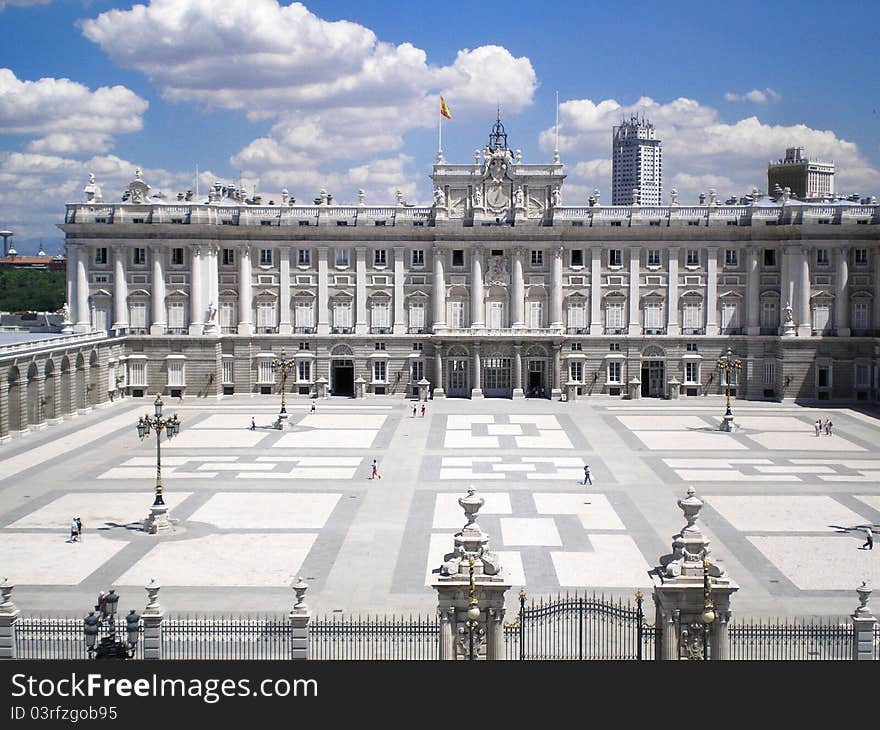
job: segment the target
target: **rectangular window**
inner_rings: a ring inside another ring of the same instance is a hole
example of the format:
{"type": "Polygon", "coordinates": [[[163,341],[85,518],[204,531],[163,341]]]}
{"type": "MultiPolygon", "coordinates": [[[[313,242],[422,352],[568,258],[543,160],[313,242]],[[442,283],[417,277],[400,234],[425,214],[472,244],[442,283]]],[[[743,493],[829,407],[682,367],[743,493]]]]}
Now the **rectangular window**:
{"type": "Polygon", "coordinates": [[[409,329],[417,332],[425,329],[425,306],[424,302],[411,302],[409,306],[409,329]]]}
{"type": "Polygon", "coordinates": [[[221,332],[228,333],[234,332],[236,327],[236,302],[232,301],[221,301],[219,311],[221,332]]]}
{"type": "Polygon", "coordinates": [[[138,330],[147,329],[147,303],[143,301],[131,301],[129,304],[129,325],[131,329],[138,330]]]}
{"type": "Polygon", "coordinates": [[[180,266],[184,264],[184,248],[172,248],[171,264],[173,265],[180,266]]]}
{"type": "Polygon", "coordinates": [[[583,363],[579,361],[575,361],[570,363],[569,368],[569,376],[571,381],[578,382],[583,382],[583,363]]]}
{"type": "Polygon", "coordinates": [[[622,363],[617,361],[608,362],[607,369],[607,373],[608,383],[617,384],[621,383],[622,363]]]}
{"type": "Polygon", "coordinates": [[[829,254],[828,249],[816,249],[816,261],[817,265],[821,266],[825,266],[829,264],[829,254]]]}
{"type": "Polygon", "coordinates": [[[347,301],[343,302],[336,302],[333,307],[334,327],[339,328],[351,328],[351,303],[347,301]]]}
{"type": "Polygon", "coordinates": [[[274,332],[276,325],[276,305],[274,301],[259,301],[257,304],[257,324],[258,332],[269,333],[274,332]]]}
{"type": "Polygon", "coordinates": [[[452,252],[452,267],[464,267],[464,250],[460,249],[454,249],[452,252]]]}
{"type": "Polygon", "coordinates": [[[382,351],[386,350],[386,343],[384,342],[375,342],[374,345],[374,350],[377,351],[382,351]]]}
{"type": "Polygon", "coordinates": [[[767,388],[771,388],[775,386],[775,363],[771,362],[763,362],[763,385],[767,388]]]}
{"type": "Polygon", "coordinates": [[[416,384],[424,378],[424,363],[420,360],[415,360],[411,362],[410,373],[410,383],[416,384]]]}
{"type": "Polygon", "coordinates": [[[307,360],[302,360],[297,363],[297,372],[298,380],[302,382],[311,382],[311,363],[307,360]]]}
{"type": "Polygon", "coordinates": [[[539,250],[531,250],[531,266],[543,266],[543,251],[539,250]]]}
{"type": "Polygon", "coordinates": [[[685,362],[685,383],[690,384],[699,384],[699,377],[700,363],[696,362],[685,362]]]}
{"type": "Polygon", "coordinates": [[[413,351],[423,351],[424,347],[423,348],[423,343],[419,342],[415,342],[414,344],[413,342],[413,351]]]}
{"type": "Polygon", "coordinates": [[[128,384],[131,386],[147,386],[146,373],[146,361],[140,360],[128,360],[128,384]]]}
{"type": "Polygon", "coordinates": [[[647,302],[644,306],[644,328],[647,330],[659,330],[663,328],[662,316],[663,310],[663,306],[661,302],[647,302]]]}
{"type": "Polygon", "coordinates": [[[581,329],[585,328],[585,304],[581,301],[573,301],[569,304],[568,313],[568,327],[572,329],[581,329]]]}
{"type": "Polygon", "coordinates": [[[779,315],[777,302],[773,300],[764,300],[761,305],[761,316],[760,327],[764,330],[774,330],[778,329],[779,323],[779,315]]]}
{"type": "Polygon", "coordinates": [[[183,360],[176,359],[167,361],[168,379],[168,387],[178,387],[185,386],[185,363],[183,360]]]}
{"type": "Polygon", "coordinates": [[[622,302],[607,302],[605,308],[605,324],[606,330],[618,330],[624,328],[623,319],[623,312],[624,306],[622,302]]]}
{"type": "Polygon", "coordinates": [[[225,384],[234,384],[234,359],[230,357],[222,359],[222,382],[225,384]]]}
{"type": "Polygon", "coordinates": [[[686,253],[686,266],[699,266],[699,250],[693,249],[688,249],[686,253]]]}
{"type": "Polygon", "coordinates": [[[424,267],[424,250],[411,250],[411,265],[414,267],[424,267]]]}
{"type": "Polygon", "coordinates": [[[146,265],[146,248],[137,248],[137,247],[133,249],[133,265],[146,265]]]}
{"type": "Polygon", "coordinates": [[[336,249],[336,267],[340,268],[349,266],[349,257],[347,249],[341,248],[343,249],[336,249]]]}
{"type": "Polygon", "coordinates": [[[310,343],[307,341],[301,341],[298,343],[298,347],[300,351],[306,351],[310,350],[310,343]]]}
{"type": "Polygon", "coordinates": [[[452,301],[448,303],[449,309],[449,323],[451,328],[462,328],[466,326],[465,319],[464,302],[460,301],[452,301]]]}
{"type": "Polygon", "coordinates": [[[856,380],[855,384],[857,388],[866,388],[870,386],[870,371],[868,365],[856,365],[856,380]]]}
{"type": "Polygon", "coordinates": [[[730,267],[734,267],[738,266],[738,253],[736,249],[725,249],[725,266],[730,267]]]}
{"type": "Polygon", "coordinates": [[[181,301],[173,301],[168,303],[167,312],[167,327],[171,333],[185,328],[185,303],[181,301]]]}
{"type": "Polygon", "coordinates": [[[272,249],[260,249],[260,266],[272,266],[272,249]]]}
{"type": "Polygon", "coordinates": [[[234,249],[223,248],[222,257],[222,264],[225,266],[230,266],[234,265],[235,261],[235,253],[234,249]]]}
{"type": "Polygon", "coordinates": [[[386,362],[382,360],[378,360],[373,363],[373,376],[374,382],[386,382],[386,362]]]}
{"type": "Polygon", "coordinates": [[[647,266],[661,266],[661,250],[652,250],[647,251],[647,266]]]}
{"type": "Polygon", "coordinates": [[[721,332],[725,334],[731,333],[737,330],[739,326],[738,321],[738,304],[735,302],[723,302],[721,306],[721,332]]]}
{"type": "Polygon", "coordinates": [[[295,300],[295,327],[299,329],[308,329],[314,327],[313,304],[311,300],[295,300]]]}
{"type": "Polygon", "coordinates": [[[388,302],[384,301],[377,301],[372,303],[371,312],[371,327],[376,328],[389,328],[389,313],[388,302]]]}
{"type": "Polygon", "coordinates": [[[764,267],[776,267],[776,250],[772,249],[764,249],[764,267]]]}
{"type": "Polygon", "coordinates": [[[855,330],[867,330],[869,326],[869,310],[868,303],[863,301],[856,301],[852,303],[852,328],[855,330]]]}
{"type": "Polygon", "coordinates": [[[854,259],[855,265],[861,266],[863,265],[867,265],[868,261],[868,253],[867,249],[863,248],[858,248],[854,250],[854,259]]]}
{"type": "Polygon", "coordinates": [[[258,382],[264,384],[273,384],[275,381],[275,371],[272,367],[272,361],[268,359],[260,359],[258,362],[258,382]]]}
{"type": "Polygon", "coordinates": [[[702,324],[701,303],[695,302],[686,302],[682,308],[682,326],[686,334],[694,333],[702,328],[702,324]]]}
{"type": "Polygon", "coordinates": [[[543,305],[543,301],[530,301],[528,310],[528,327],[534,329],[541,328],[544,326],[543,319],[543,313],[544,309],[543,305]]]}
{"type": "Polygon", "coordinates": [[[584,254],[583,250],[577,249],[573,249],[571,252],[571,267],[582,267],[584,264],[584,254]]]}
{"type": "Polygon", "coordinates": [[[622,266],[622,250],[618,249],[611,249],[608,251],[609,261],[608,266],[622,266]]]}
{"type": "Polygon", "coordinates": [[[103,265],[107,264],[108,256],[107,252],[107,248],[104,247],[100,248],[95,248],[95,264],[99,265],[103,265]]]}
{"type": "Polygon", "coordinates": [[[310,266],[310,249],[298,249],[297,258],[297,265],[302,267],[306,267],[310,266]]]}
{"type": "Polygon", "coordinates": [[[827,388],[831,387],[831,370],[829,366],[817,366],[817,387],[822,388],[827,388]]]}
{"type": "Polygon", "coordinates": [[[387,251],[384,249],[376,249],[374,252],[374,266],[379,267],[385,267],[387,264],[387,251]]]}
{"type": "Polygon", "coordinates": [[[829,330],[830,316],[830,304],[826,303],[815,303],[813,307],[812,327],[814,333],[820,334],[825,333],[829,330]]]}
{"type": "Polygon", "coordinates": [[[490,329],[499,329],[504,327],[504,306],[503,302],[497,301],[490,301],[488,304],[488,325],[490,329]]]}

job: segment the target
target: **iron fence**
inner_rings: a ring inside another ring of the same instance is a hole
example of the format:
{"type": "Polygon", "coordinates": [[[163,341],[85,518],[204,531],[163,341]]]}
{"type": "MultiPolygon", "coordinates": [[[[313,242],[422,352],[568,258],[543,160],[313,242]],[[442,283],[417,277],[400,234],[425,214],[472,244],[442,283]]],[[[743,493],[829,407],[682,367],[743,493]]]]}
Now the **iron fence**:
{"type": "Polygon", "coordinates": [[[313,619],[309,624],[309,656],[313,659],[343,660],[439,660],[439,623],[436,616],[384,617],[332,616],[313,619]]]}
{"type": "MultiPolygon", "coordinates": [[[[56,618],[32,616],[20,618],[15,625],[16,656],[20,659],[51,660],[77,660],[89,658],[83,628],[83,620],[76,618],[56,618]]],[[[117,621],[115,628],[115,640],[127,645],[127,633],[125,621],[117,621]]],[[[138,641],[133,658],[141,659],[143,655],[142,641],[138,641]]],[[[99,639],[108,634],[102,630],[99,639]]],[[[143,624],[139,625],[142,639],[143,624]]]]}
{"type": "Polygon", "coordinates": [[[162,625],[162,659],[195,660],[282,660],[291,658],[290,627],[287,617],[275,616],[254,617],[248,616],[212,618],[202,617],[176,617],[165,620],[162,625]]]}
{"type": "MultiPolygon", "coordinates": [[[[826,617],[816,617],[808,620],[795,618],[773,619],[731,623],[729,627],[729,638],[730,660],[847,660],[852,658],[853,627],[848,618],[826,617]]],[[[877,641],[877,629],[875,625],[875,642],[874,657],[878,658],[877,641]]]]}

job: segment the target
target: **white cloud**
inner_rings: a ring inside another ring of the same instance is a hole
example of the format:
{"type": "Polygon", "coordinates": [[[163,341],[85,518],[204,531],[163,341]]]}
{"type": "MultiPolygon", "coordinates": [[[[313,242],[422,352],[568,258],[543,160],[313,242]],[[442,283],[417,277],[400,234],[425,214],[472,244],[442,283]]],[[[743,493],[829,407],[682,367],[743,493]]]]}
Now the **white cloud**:
{"type": "Polygon", "coordinates": [[[19,80],[9,68],[0,68],[0,134],[13,134],[35,136],[28,149],[35,152],[57,152],[69,154],[103,152],[110,148],[113,135],[136,131],[142,128],[142,116],[149,104],[124,86],[101,87],[93,91],[84,85],[65,78],[42,78],[37,81],[19,80]]]}
{"type": "MultiPolygon", "coordinates": [[[[769,125],[752,116],[730,123],[721,120],[717,111],[693,99],[679,98],[663,104],[644,96],[634,104],[624,106],[612,98],[596,103],[590,99],[570,100],[560,104],[559,146],[565,163],[574,166],[568,169],[572,183],[602,190],[602,201],[610,203],[610,160],[607,156],[611,143],[612,127],[633,114],[644,114],[654,125],[663,147],[664,199],[672,187],[677,187],[682,202],[695,201],[698,195],[713,186],[724,198],[731,193],[743,194],[754,186],[765,190],[767,162],[782,156],[787,147],[802,146],[812,156],[837,163],[836,190],[871,194],[880,189],[880,173],[866,158],[855,143],[840,138],[831,130],[819,130],[803,125],[769,125]]],[[[540,133],[540,144],[543,150],[553,150],[555,129],[549,128],[540,133]]],[[[576,204],[584,201],[574,201],[568,194],[567,203],[576,204]]]]}
{"type": "Polygon", "coordinates": [[[766,103],[769,101],[778,101],[782,96],[771,88],[768,87],[763,90],[753,89],[743,94],[739,94],[732,92],[726,92],[724,95],[725,100],[729,102],[742,102],[747,101],[760,104],[766,103]]]}
{"type": "Polygon", "coordinates": [[[26,7],[36,5],[41,5],[48,4],[52,0],[0,0],[0,13],[8,6],[15,6],[26,7]]]}

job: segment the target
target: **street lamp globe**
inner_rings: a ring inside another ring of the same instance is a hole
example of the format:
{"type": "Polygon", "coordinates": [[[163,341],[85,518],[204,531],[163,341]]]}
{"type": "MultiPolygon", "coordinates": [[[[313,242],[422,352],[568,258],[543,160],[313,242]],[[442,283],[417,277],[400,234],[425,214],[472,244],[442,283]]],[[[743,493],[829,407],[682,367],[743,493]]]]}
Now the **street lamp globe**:
{"type": "Polygon", "coordinates": [[[159,394],[157,394],[156,399],[154,403],[154,412],[156,418],[160,418],[162,415],[163,402],[159,394]]]}
{"type": "Polygon", "coordinates": [[[475,604],[470,606],[467,613],[468,617],[471,621],[477,621],[480,616],[480,609],[478,605],[475,604]]]}
{"type": "Polygon", "coordinates": [[[715,619],[714,607],[710,604],[705,606],[701,617],[704,624],[708,626],[713,623],[715,619]]]}

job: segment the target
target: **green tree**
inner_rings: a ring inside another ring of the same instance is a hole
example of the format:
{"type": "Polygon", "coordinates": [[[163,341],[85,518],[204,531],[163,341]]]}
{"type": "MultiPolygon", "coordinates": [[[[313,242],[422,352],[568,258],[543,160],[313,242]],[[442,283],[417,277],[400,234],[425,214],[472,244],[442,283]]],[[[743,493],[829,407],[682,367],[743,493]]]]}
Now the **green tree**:
{"type": "Polygon", "coordinates": [[[24,311],[48,311],[53,312],[61,308],[65,302],[66,276],[65,271],[51,271],[43,269],[19,268],[3,267],[0,271],[0,310],[13,312],[24,311]]]}

